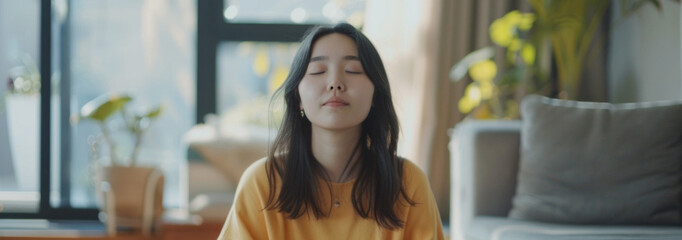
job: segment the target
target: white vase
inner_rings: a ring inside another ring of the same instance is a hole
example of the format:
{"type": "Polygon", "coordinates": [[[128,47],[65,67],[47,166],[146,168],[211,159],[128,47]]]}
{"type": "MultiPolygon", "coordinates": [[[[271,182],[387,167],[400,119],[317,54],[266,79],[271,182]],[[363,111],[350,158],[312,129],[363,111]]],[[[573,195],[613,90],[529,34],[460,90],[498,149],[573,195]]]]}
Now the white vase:
{"type": "Polygon", "coordinates": [[[22,191],[38,191],[40,152],[40,94],[15,94],[7,96],[6,100],[10,145],[17,185],[17,190],[22,191]]]}

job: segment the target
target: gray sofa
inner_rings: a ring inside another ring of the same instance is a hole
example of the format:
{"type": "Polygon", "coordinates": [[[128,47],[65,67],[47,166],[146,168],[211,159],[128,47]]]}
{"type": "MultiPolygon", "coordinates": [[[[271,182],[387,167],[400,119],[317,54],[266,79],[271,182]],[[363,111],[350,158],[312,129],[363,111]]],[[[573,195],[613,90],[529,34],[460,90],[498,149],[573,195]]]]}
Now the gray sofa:
{"type": "Polygon", "coordinates": [[[451,141],[449,146],[451,154],[451,233],[452,239],[474,239],[478,240],[489,239],[644,239],[682,239],[682,227],[666,225],[608,224],[573,224],[539,221],[533,221],[508,217],[512,209],[517,188],[520,155],[524,151],[521,147],[521,132],[524,125],[521,121],[494,121],[466,121],[459,124],[451,133],[451,141]]]}

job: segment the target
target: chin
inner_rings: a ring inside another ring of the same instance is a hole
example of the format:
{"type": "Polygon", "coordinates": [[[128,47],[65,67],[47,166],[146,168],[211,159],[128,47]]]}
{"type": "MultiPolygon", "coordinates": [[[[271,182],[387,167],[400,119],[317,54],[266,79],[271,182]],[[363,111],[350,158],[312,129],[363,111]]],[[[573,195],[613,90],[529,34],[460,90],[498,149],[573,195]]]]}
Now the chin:
{"type": "Polygon", "coordinates": [[[336,131],[350,129],[357,127],[360,127],[362,123],[361,121],[357,122],[339,121],[328,121],[326,122],[317,124],[315,123],[312,124],[324,129],[336,131]]]}

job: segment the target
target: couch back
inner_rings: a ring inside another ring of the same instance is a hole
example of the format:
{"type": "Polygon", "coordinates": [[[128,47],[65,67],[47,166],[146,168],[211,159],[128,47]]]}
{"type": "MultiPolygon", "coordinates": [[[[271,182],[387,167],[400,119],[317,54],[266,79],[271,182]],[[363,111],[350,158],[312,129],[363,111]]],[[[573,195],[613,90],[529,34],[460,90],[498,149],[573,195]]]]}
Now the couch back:
{"type": "MultiPolygon", "coordinates": [[[[519,158],[521,121],[492,120],[488,121],[465,121],[457,125],[456,129],[451,134],[450,148],[451,156],[451,226],[463,226],[475,216],[485,215],[490,216],[507,216],[512,206],[512,200],[516,187],[519,158]]],[[[453,229],[454,233],[459,229],[453,229]]]]}

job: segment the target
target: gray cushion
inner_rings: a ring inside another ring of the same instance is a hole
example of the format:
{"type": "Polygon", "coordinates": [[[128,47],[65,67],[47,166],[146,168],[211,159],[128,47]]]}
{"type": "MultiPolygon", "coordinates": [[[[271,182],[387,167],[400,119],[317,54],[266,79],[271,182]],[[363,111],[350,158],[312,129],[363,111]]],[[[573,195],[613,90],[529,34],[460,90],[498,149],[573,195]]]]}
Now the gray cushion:
{"type": "Polygon", "coordinates": [[[682,101],[618,104],[594,103],[560,100],[537,96],[527,96],[522,103],[521,110],[523,123],[521,137],[521,156],[517,188],[509,218],[550,222],[584,224],[680,224],[680,197],[682,193],[682,101]]]}
{"type": "Polygon", "coordinates": [[[641,225],[637,226],[599,225],[581,225],[557,224],[510,219],[502,217],[479,216],[474,218],[465,229],[464,239],[469,240],[555,240],[559,239],[566,240],[621,240],[626,239],[630,240],[634,239],[661,240],[677,240],[682,239],[682,227],[676,226],[645,226],[641,225]]]}

